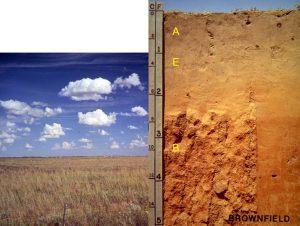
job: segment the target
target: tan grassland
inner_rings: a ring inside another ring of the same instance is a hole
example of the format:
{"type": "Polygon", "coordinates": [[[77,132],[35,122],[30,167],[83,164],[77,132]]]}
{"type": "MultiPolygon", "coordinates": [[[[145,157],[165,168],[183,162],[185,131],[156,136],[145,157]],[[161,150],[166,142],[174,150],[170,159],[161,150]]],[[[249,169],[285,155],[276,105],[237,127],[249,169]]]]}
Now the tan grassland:
{"type": "Polygon", "coordinates": [[[0,225],[62,225],[63,219],[64,205],[67,205],[65,217],[65,225],[147,225],[147,196],[148,190],[146,177],[147,157],[63,157],[61,158],[0,158],[0,225]]]}

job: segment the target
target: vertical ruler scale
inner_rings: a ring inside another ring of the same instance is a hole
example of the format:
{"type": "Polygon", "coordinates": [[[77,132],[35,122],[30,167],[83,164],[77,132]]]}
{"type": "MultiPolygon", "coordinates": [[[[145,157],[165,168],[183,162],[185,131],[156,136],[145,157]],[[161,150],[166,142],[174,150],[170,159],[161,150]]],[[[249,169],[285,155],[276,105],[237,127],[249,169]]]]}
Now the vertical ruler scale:
{"type": "Polygon", "coordinates": [[[149,1],[149,34],[148,67],[148,112],[149,110],[148,117],[148,134],[149,156],[148,154],[149,162],[149,207],[148,226],[155,226],[155,39],[155,18],[156,14],[155,9],[157,3],[149,1]]]}
{"type": "Polygon", "coordinates": [[[163,12],[162,3],[158,1],[150,1],[149,6],[149,127],[149,134],[149,170],[150,170],[149,177],[150,181],[149,204],[149,225],[163,225],[163,192],[162,188],[163,178],[163,94],[163,28],[163,12]]]}
{"type": "Polygon", "coordinates": [[[155,102],[156,108],[155,125],[156,129],[155,140],[155,171],[156,175],[155,180],[155,196],[156,206],[155,210],[156,218],[156,225],[163,225],[163,190],[162,186],[163,182],[163,90],[163,44],[163,11],[161,2],[156,2],[156,51],[155,55],[156,59],[156,83],[155,81],[156,89],[155,102]]]}

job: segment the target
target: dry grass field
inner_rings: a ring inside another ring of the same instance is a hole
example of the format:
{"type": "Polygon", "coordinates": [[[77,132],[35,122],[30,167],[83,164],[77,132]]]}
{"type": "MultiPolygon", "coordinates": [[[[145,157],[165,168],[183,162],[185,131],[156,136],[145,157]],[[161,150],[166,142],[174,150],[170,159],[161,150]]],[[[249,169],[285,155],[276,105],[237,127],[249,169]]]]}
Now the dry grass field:
{"type": "Polygon", "coordinates": [[[148,191],[146,175],[147,161],[147,157],[63,157],[61,158],[0,158],[0,225],[62,225],[64,212],[64,205],[67,205],[65,217],[65,221],[66,225],[105,225],[109,226],[120,225],[147,225],[147,195],[148,191]]]}

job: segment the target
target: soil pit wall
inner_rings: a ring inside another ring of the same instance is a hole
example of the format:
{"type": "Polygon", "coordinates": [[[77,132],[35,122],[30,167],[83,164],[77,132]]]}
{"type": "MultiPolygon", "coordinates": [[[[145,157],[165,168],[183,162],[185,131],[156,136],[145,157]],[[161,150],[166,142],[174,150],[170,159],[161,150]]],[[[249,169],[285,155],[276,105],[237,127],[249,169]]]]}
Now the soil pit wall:
{"type": "MultiPolygon", "coordinates": [[[[164,161],[165,172],[164,195],[164,222],[166,226],[173,225],[238,225],[242,223],[227,221],[231,213],[245,214],[288,215],[291,221],[282,225],[300,225],[299,211],[300,207],[300,163],[299,159],[300,133],[300,11],[290,10],[279,10],[277,11],[245,11],[230,13],[217,13],[195,14],[172,12],[166,12],[164,16],[165,72],[165,111],[164,120],[165,138],[164,161]],[[179,144],[179,151],[172,152],[172,144],[179,144]],[[175,61],[178,66],[173,66],[173,58],[180,58],[175,61]],[[173,31],[176,26],[179,32],[173,31]]],[[[257,225],[245,221],[243,225],[257,225]]],[[[282,224],[269,222],[268,225],[280,225],[282,224]]]]}

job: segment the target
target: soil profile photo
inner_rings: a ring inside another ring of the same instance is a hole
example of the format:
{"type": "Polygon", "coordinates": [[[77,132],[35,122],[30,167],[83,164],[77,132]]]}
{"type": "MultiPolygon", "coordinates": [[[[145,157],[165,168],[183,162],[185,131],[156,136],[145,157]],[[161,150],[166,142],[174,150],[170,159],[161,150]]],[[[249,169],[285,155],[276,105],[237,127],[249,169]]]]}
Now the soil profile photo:
{"type": "MultiPolygon", "coordinates": [[[[165,135],[164,162],[164,225],[196,226],[209,225],[300,225],[300,162],[299,158],[300,136],[300,11],[296,9],[260,10],[254,8],[250,10],[234,10],[230,12],[214,12],[208,13],[172,11],[164,11],[164,49],[165,75],[164,128],[165,135]]],[[[173,3],[166,1],[166,8],[173,3]]]]}

